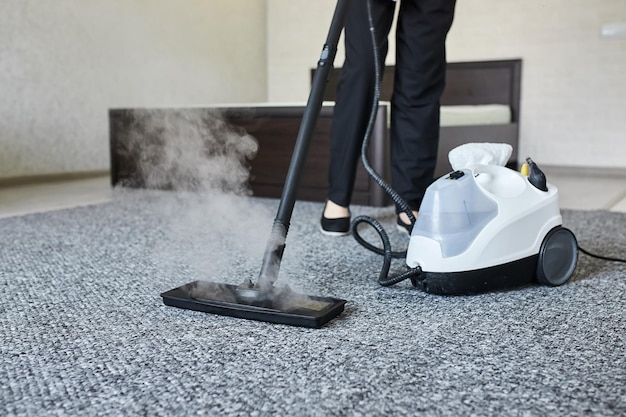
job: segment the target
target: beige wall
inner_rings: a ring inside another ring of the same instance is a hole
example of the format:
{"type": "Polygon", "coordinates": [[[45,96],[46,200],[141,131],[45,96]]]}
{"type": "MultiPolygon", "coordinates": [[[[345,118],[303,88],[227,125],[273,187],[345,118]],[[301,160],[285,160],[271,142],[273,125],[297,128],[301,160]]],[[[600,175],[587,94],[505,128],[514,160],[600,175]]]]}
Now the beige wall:
{"type": "MultiPolygon", "coordinates": [[[[109,162],[107,110],[112,107],[159,107],[251,102],[306,102],[310,88],[309,70],[316,65],[335,6],[335,0],[184,0],[178,3],[164,0],[69,0],[43,1],[1,0],[0,11],[0,178],[107,169],[109,162]]],[[[626,168],[626,40],[600,39],[602,24],[626,21],[626,0],[538,0],[526,3],[520,0],[458,0],[457,15],[448,41],[449,61],[459,61],[521,57],[524,61],[522,93],[521,151],[544,164],[572,166],[626,168]]],[[[344,50],[340,44],[336,65],[341,65],[344,50]]],[[[388,64],[395,61],[392,39],[388,64]]]]}
{"type": "Polygon", "coordinates": [[[80,171],[109,169],[108,109],[112,107],[148,106],[152,107],[197,105],[223,102],[266,101],[266,0],[184,0],[175,2],[166,0],[65,0],[45,1],[1,0],[0,5],[0,178],[80,171]]]}
{"type": "MultiPolygon", "coordinates": [[[[626,39],[601,39],[600,30],[604,23],[626,22],[626,0],[537,0],[533,1],[511,0],[458,0],[456,18],[448,39],[448,61],[463,61],[514,58],[523,58],[521,142],[521,155],[532,155],[536,161],[551,165],[617,168],[626,168],[626,39]]],[[[335,0],[268,0],[268,96],[271,101],[305,101],[308,96],[309,69],[315,65],[325,38],[335,4],[335,0]]],[[[341,65],[343,53],[340,49],[336,65],[341,65]]],[[[391,53],[386,62],[393,63],[395,58],[391,53]]]]}

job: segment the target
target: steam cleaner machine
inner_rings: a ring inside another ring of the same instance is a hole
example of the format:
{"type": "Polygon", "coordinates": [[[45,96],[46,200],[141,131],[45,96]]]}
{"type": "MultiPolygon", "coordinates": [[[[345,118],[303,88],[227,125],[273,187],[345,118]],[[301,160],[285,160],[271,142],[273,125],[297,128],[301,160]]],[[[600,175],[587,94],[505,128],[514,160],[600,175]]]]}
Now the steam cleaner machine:
{"type": "MultiPolygon", "coordinates": [[[[562,226],[557,188],[547,182],[544,172],[528,157],[522,173],[498,164],[471,164],[455,169],[437,180],[427,189],[417,217],[370,166],[365,156],[378,102],[376,93],[362,151],[362,161],[369,174],[391,195],[395,202],[410,218],[413,226],[407,250],[402,252],[392,252],[388,236],[377,220],[362,215],[354,219],[350,227],[354,238],[367,248],[385,256],[379,279],[380,284],[387,286],[409,279],[414,286],[428,293],[452,295],[470,294],[514,288],[536,282],[554,287],[565,283],[573,274],[578,258],[577,243],[573,233],[562,226]],[[383,248],[370,244],[358,234],[358,225],[369,222],[380,236],[383,248]],[[392,258],[406,258],[407,270],[393,277],[388,274],[392,258]]],[[[266,247],[257,282],[247,277],[238,285],[208,281],[194,281],[160,294],[165,305],[240,318],[299,326],[319,328],[344,310],[346,300],[330,297],[311,296],[294,292],[287,286],[275,286],[285,246],[285,242],[296,198],[296,193],[314,128],[321,109],[324,90],[333,63],[349,0],[338,0],[325,44],[315,72],[311,90],[299,130],[278,209],[266,247]]],[[[377,65],[376,91],[379,92],[380,75],[377,65]]]]}
{"type": "Polygon", "coordinates": [[[542,284],[554,286],[563,284],[572,276],[577,262],[577,243],[573,233],[562,226],[557,188],[546,182],[546,176],[529,157],[522,171],[529,170],[528,175],[503,166],[493,165],[476,165],[452,172],[438,179],[427,189],[409,241],[406,258],[407,267],[418,271],[410,277],[413,284],[427,292],[442,294],[468,294],[519,287],[536,281],[542,284]]]}

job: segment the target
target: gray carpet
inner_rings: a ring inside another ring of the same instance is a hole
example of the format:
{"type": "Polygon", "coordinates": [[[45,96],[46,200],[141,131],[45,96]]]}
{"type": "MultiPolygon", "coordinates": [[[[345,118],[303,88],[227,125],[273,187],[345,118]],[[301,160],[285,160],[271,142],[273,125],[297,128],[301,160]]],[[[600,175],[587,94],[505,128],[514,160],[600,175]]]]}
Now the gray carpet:
{"type": "MultiPolygon", "coordinates": [[[[137,192],[119,195],[112,203],[0,220],[0,325],[0,415],[75,415],[356,416],[411,415],[444,416],[626,415],[626,266],[581,255],[574,280],[559,288],[533,286],[515,291],[463,297],[424,295],[406,283],[383,289],[376,282],[382,258],[362,249],[352,238],[327,238],[316,230],[321,204],[297,202],[279,282],[305,293],[348,299],[344,314],[320,329],[307,329],[224,317],[163,306],[159,293],[198,278],[237,284],[256,273],[277,205],[276,200],[258,199],[232,202],[219,197],[137,192]]],[[[575,232],[581,246],[604,255],[624,257],[626,250],[626,214],[603,212],[566,212],[563,223],[575,232]]],[[[391,227],[391,210],[356,207],[353,212],[378,215],[391,227]]],[[[393,230],[391,240],[400,245],[404,239],[393,230]]]]}

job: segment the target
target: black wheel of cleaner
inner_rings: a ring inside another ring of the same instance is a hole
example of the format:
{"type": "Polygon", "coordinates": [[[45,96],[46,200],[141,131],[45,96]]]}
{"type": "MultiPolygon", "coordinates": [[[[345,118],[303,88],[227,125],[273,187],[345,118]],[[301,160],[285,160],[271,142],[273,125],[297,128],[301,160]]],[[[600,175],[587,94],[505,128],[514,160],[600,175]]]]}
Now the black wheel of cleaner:
{"type": "Polygon", "coordinates": [[[574,272],[577,263],[578,255],[578,248],[576,239],[573,233],[568,229],[558,226],[550,231],[546,236],[543,241],[539,251],[536,274],[537,281],[541,284],[551,286],[558,286],[567,282],[574,272]]]}

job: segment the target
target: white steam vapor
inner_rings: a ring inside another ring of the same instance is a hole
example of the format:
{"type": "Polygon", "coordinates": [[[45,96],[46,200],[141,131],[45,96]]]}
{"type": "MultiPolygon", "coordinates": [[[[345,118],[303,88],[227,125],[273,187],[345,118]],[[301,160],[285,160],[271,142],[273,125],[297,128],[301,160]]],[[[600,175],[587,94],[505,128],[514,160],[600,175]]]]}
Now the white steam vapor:
{"type": "Polygon", "coordinates": [[[182,110],[178,109],[134,110],[134,118],[125,138],[122,152],[132,157],[135,162],[136,171],[132,177],[142,179],[144,187],[154,189],[168,189],[190,191],[218,190],[224,192],[239,194],[248,194],[247,183],[249,175],[247,160],[253,158],[258,149],[258,142],[245,132],[227,124],[217,110],[197,109],[182,110]]]}
{"type": "Polygon", "coordinates": [[[169,224],[163,241],[155,247],[155,257],[164,273],[190,281],[197,279],[237,284],[247,279],[256,280],[272,222],[270,208],[250,197],[248,186],[249,170],[247,161],[256,154],[258,147],[257,141],[245,132],[228,125],[218,112],[197,109],[183,110],[136,110],[124,141],[118,150],[133,161],[135,172],[131,173],[130,180],[121,178],[120,185],[138,184],[144,188],[176,191],[162,195],[159,211],[169,224]]]}

